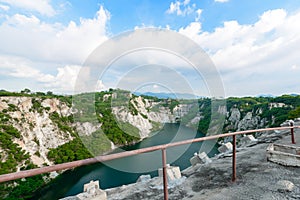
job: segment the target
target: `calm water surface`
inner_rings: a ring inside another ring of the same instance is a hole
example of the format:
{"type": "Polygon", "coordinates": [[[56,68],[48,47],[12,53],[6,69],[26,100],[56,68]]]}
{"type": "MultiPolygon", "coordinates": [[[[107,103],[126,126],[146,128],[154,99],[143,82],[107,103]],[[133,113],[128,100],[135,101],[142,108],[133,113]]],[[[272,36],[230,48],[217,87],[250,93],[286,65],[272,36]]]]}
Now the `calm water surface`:
{"type": "MultiPolygon", "coordinates": [[[[42,199],[49,200],[63,198],[63,197],[75,195],[83,191],[83,185],[87,183],[91,180],[100,180],[100,187],[103,189],[114,187],[135,182],[140,175],[145,174],[150,174],[152,177],[157,175],[157,169],[161,167],[161,151],[157,151],[119,159],[105,163],[107,164],[100,163],[81,167],[68,171],[64,173],[52,183],[38,193],[34,199],[42,199]]],[[[204,135],[191,129],[179,124],[165,124],[164,128],[153,136],[146,139],[134,145],[122,149],[127,150],[131,150],[143,148],[178,141],[195,138],[196,137],[203,137],[204,135]]],[[[182,170],[190,166],[189,160],[195,152],[198,152],[202,144],[203,143],[193,143],[195,144],[168,148],[167,151],[167,162],[177,166],[182,170]]],[[[218,152],[215,146],[208,156],[212,156],[218,152]]],[[[115,151],[119,152],[120,150],[115,151]]]]}

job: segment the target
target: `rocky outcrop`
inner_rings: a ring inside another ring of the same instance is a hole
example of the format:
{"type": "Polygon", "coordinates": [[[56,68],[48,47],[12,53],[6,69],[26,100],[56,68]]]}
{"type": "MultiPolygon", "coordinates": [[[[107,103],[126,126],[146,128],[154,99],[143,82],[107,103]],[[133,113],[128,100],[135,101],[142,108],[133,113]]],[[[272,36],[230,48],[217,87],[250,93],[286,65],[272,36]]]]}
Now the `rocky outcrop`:
{"type": "Polygon", "coordinates": [[[31,161],[38,166],[42,166],[45,164],[50,165],[52,164],[47,157],[47,154],[50,148],[55,148],[73,139],[72,138],[71,133],[62,131],[59,129],[56,123],[52,121],[50,117],[51,113],[57,113],[61,116],[67,116],[71,114],[71,110],[66,104],[62,102],[57,99],[44,99],[29,97],[0,97],[0,110],[3,112],[5,108],[8,111],[5,111],[11,118],[9,123],[17,129],[21,134],[21,138],[14,138],[14,143],[16,143],[24,150],[30,154],[31,161]]]}
{"type": "Polygon", "coordinates": [[[239,110],[240,109],[235,108],[231,108],[230,112],[230,116],[228,120],[230,121],[233,129],[237,129],[241,118],[241,114],[239,110]]]}
{"type": "Polygon", "coordinates": [[[235,108],[231,108],[229,112],[227,114],[227,124],[225,124],[225,131],[238,131],[254,129],[261,128],[265,127],[267,124],[267,120],[264,118],[262,118],[258,115],[261,114],[263,112],[262,109],[258,109],[255,113],[254,111],[251,112],[247,112],[243,117],[241,112],[239,108],[233,107],[235,108]]]}
{"type": "Polygon", "coordinates": [[[96,124],[96,125],[90,122],[74,122],[76,123],[72,125],[75,127],[78,132],[80,136],[84,135],[88,136],[92,134],[92,133],[96,131],[100,128],[101,128],[101,124],[96,124]]]}
{"type": "Polygon", "coordinates": [[[158,124],[162,125],[164,123],[175,123],[175,116],[171,110],[167,107],[162,106],[160,102],[154,102],[148,99],[144,99],[144,98],[140,96],[130,100],[130,104],[136,109],[137,113],[134,113],[127,108],[129,107],[121,106],[117,106],[112,108],[113,113],[119,121],[129,123],[135,127],[137,127],[139,130],[140,137],[143,138],[147,137],[153,130],[157,129],[158,124]]]}

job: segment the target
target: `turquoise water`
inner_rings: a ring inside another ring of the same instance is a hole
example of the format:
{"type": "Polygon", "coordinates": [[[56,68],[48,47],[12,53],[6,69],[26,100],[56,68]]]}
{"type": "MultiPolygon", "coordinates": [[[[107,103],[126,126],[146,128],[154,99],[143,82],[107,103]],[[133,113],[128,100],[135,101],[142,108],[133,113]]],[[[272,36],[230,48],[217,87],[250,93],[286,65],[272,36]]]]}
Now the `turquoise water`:
{"type": "MultiPolygon", "coordinates": [[[[100,180],[100,187],[103,189],[114,187],[135,182],[140,175],[145,174],[151,174],[152,177],[157,175],[157,169],[161,167],[162,163],[161,158],[161,151],[157,151],[155,152],[147,153],[120,159],[104,163],[100,163],[81,167],[65,172],[48,186],[39,192],[34,199],[57,199],[68,196],[75,195],[83,191],[83,185],[91,180],[100,180]]],[[[184,126],[180,126],[180,124],[165,124],[164,128],[153,136],[142,141],[134,145],[120,149],[123,150],[130,150],[143,148],[172,142],[176,141],[180,141],[197,137],[203,137],[204,135],[184,126]]],[[[198,152],[202,144],[203,143],[193,143],[195,144],[168,148],[167,151],[167,162],[173,165],[180,166],[181,171],[182,170],[190,166],[189,160],[195,152],[198,152]]],[[[212,156],[218,152],[215,146],[208,155],[212,156]]]]}

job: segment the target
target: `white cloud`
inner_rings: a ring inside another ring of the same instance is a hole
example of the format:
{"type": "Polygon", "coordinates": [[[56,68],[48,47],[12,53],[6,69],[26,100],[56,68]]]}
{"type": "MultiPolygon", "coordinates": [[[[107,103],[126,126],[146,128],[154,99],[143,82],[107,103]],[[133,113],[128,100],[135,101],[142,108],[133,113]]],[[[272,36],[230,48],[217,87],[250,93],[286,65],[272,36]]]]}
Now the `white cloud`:
{"type": "Polygon", "coordinates": [[[171,2],[171,3],[168,10],[165,12],[169,14],[174,14],[174,13],[178,16],[185,16],[194,13],[196,8],[196,5],[194,4],[190,6],[190,4],[189,6],[190,0],[184,0],[183,2],[179,1],[171,2]]]}
{"type": "MultiPolygon", "coordinates": [[[[66,66],[58,68],[58,71],[56,75],[47,80],[39,79],[37,80],[44,83],[46,88],[51,88],[52,91],[58,92],[62,92],[73,93],[75,90],[77,78],[79,73],[80,73],[81,67],[82,66],[66,65],[66,66]]],[[[96,84],[95,89],[99,91],[100,90],[106,89],[106,87],[101,83],[103,82],[99,80],[96,84]]],[[[87,90],[83,91],[87,93],[87,90]]]]}
{"type": "Polygon", "coordinates": [[[192,39],[196,39],[199,35],[201,32],[201,23],[199,22],[194,22],[190,23],[187,27],[183,28],[181,28],[179,29],[179,33],[180,33],[189,37],[192,39]]]}
{"type": "Polygon", "coordinates": [[[223,3],[228,2],[230,1],[228,0],[215,0],[215,2],[223,3]]]}
{"type": "Polygon", "coordinates": [[[48,0],[0,0],[0,2],[6,3],[12,6],[13,6],[27,10],[34,11],[36,11],[43,15],[49,16],[53,16],[56,13],[52,6],[50,5],[50,1],[48,0]]]}
{"type": "MultiPolygon", "coordinates": [[[[74,89],[77,78],[79,73],[81,69],[81,66],[75,65],[66,65],[62,67],[58,67],[55,75],[51,74],[43,73],[42,71],[33,67],[34,63],[27,59],[17,57],[7,56],[0,56],[0,68],[2,76],[8,76],[12,78],[16,78],[25,80],[26,79],[31,81],[29,82],[35,83],[41,89],[45,91],[48,90],[59,93],[69,93],[67,94],[73,93],[75,89],[74,89]]],[[[98,90],[105,89],[105,87],[100,80],[98,81],[96,87],[98,90]]]]}
{"type": "Polygon", "coordinates": [[[40,21],[40,19],[33,15],[28,16],[17,14],[7,18],[7,20],[0,25],[0,51],[6,54],[17,55],[32,59],[45,60],[52,62],[82,63],[92,51],[100,44],[107,39],[106,32],[106,25],[111,15],[101,6],[94,19],[87,19],[81,18],[79,25],[72,21],[67,26],[57,23],[50,24],[40,21]]]}
{"type": "Polygon", "coordinates": [[[298,25],[300,18],[300,12],[295,13],[288,15],[286,11],[282,9],[268,11],[262,14],[256,23],[243,25],[235,21],[228,21],[224,22],[223,26],[217,28],[212,32],[202,32],[200,22],[194,22],[185,27],[180,29],[179,32],[193,39],[208,52],[212,59],[223,75],[224,83],[228,84],[228,93],[232,93],[239,92],[233,90],[234,84],[238,84],[242,88],[244,83],[245,91],[249,90],[251,94],[268,92],[268,90],[279,93],[285,90],[295,90],[299,88],[300,81],[296,74],[290,73],[300,65],[299,55],[300,37],[300,28],[298,25]],[[270,86],[260,87],[254,86],[259,83],[263,84],[268,82],[270,86]],[[253,85],[250,87],[247,81],[253,81],[253,85]],[[294,82],[294,87],[288,88],[287,85],[292,85],[294,82]],[[245,81],[240,83],[238,80],[245,81]],[[264,89],[266,91],[259,91],[264,89]]]}
{"type": "Polygon", "coordinates": [[[5,10],[3,11],[7,11],[11,8],[10,7],[6,5],[0,4],[0,9],[5,10]]]}
{"type": "MultiPolygon", "coordinates": [[[[110,18],[110,14],[101,6],[94,18],[90,19],[81,18],[79,23],[71,22],[66,26],[59,23],[46,23],[42,21],[37,17],[33,15],[29,16],[18,14],[8,17],[0,26],[0,67],[2,75],[23,80],[31,80],[36,82],[36,84],[51,90],[62,93],[73,91],[74,83],[80,66],[94,49],[104,41],[107,40],[106,31],[106,25],[110,18]],[[44,73],[46,65],[51,73],[44,73]],[[54,73],[57,69],[57,74],[54,73]]],[[[104,87],[99,83],[99,87],[104,87]]]]}
{"type": "Polygon", "coordinates": [[[171,14],[176,13],[178,15],[182,15],[182,10],[181,12],[180,5],[181,3],[178,1],[174,2],[176,3],[172,2],[171,3],[169,9],[167,11],[168,14],[171,14]]]}
{"type": "Polygon", "coordinates": [[[195,21],[198,22],[200,20],[201,16],[201,15],[203,11],[202,9],[197,9],[196,12],[196,16],[195,21]]]}
{"type": "Polygon", "coordinates": [[[183,5],[188,5],[190,2],[190,0],[184,0],[183,5]]]}

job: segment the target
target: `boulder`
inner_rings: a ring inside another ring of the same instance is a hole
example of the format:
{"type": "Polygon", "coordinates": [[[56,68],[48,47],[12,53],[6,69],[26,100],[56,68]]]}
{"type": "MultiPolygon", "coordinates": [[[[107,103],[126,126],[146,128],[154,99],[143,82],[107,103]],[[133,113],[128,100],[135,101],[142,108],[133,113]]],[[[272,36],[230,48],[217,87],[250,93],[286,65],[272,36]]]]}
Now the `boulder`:
{"type": "Polygon", "coordinates": [[[143,183],[151,180],[151,175],[147,174],[149,175],[141,175],[137,180],[137,182],[142,182],[143,183]]]}
{"type": "Polygon", "coordinates": [[[197,154],[195,155],[191,158],[190,157],[190,162],[192,166],[197,165],[195,164],[201,163],[201,161],[198,155],[197,154]]]}
{"type": "Polygon", "coordinates": [[[199,152],[199,154],[195,153],[193,157],[190,160],[191,165],[193,166],[197,164],[207,164],[211,162],[212,162],[210,158],[209,158],[205,152],[199,152]]]}
{"type": "Polygon", "coordinates": [[[247,135],[243,137],[240,139],[240,145],[243,146],[254,144],[258,141],[253,137],[255,136],[252,135],[247,135]]]}
{"type": "Polygon", "coordinates": [[[220,153],[224,153],[232,151],[233,147],[233,145],[229,142],[228,142],[224,144],[219,147],[218,150],[220,153]]]}
{"type": "Polygon", "coordinates": [[[277,182],[276,185],[277,191],[282,192],[289,192],[293,191],[293,190],[295,186],[293,183],[287,180],[281,180],[277,182]]]}
{"type": "Polygon", "coordinates": [[[199,152],[199,155],[198,155],[203,164],[207,164],[212,162],[212,161],[207,155],[205,152],[199,152]]]}
{"type": "MultiPolygon", "coordinates": [[[[177,166],[172,166],[168,165],[166,169],[167,171],[168,182],[169,181],[173,181],[177,179],[180,179],[181,177],[181,172],[179,167],[177,166]]],[[[160,168],[158,170],[159,177],[163,177],[163,170],[164,169],[160,168]]]]}
{"type": "Polygon", "coordinates": [[[83,200],[107,200],[107,195],[105,191],[100,189],[99,186],[99,181],[93,181],[93,180],[89,183],[84,185],[84,192],[77,195],[76,196],[78,199],[83,200]]]}

